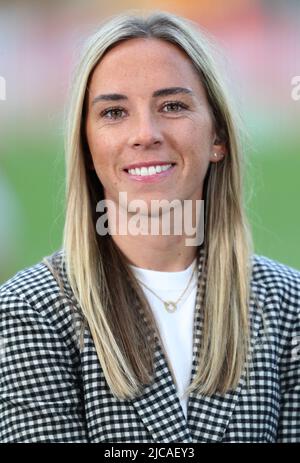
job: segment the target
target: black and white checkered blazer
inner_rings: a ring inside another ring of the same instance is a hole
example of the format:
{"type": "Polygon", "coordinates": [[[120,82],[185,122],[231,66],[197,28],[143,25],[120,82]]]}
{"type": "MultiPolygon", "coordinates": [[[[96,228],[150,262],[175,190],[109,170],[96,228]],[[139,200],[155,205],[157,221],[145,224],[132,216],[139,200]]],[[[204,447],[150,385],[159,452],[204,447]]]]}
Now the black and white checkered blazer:
{"type": "MultiPolygon", "coordinates": [[[[59,251],[51,256],[64,283],[61,288],[45,263],[40,263],[18,273],[0,288],[0,442],[131,442],[157,443],[188,442],[300,442],[300,272],[262,256],[253,256],[252,292],[250,306],[253,356],[249,383],[243,375],[238,387],[224,396],[216,394],[211,397],[190,394],[188,401],[187,419],[185,419],[166,360],[158,344],[155,354],[155,381],[144,389],[143,395],[133,400],[119,400],[112,395],[103,374],[88,327],[83,328],[80,308],[76,307],[64,273],[63,254],[59,251]],[[80,332],[84,343],[80,344],[80,332]]],[[[201,334],[202,318],[200,313],[195,315],[192,377],[196,371],[196,350],[201,334]]]]}

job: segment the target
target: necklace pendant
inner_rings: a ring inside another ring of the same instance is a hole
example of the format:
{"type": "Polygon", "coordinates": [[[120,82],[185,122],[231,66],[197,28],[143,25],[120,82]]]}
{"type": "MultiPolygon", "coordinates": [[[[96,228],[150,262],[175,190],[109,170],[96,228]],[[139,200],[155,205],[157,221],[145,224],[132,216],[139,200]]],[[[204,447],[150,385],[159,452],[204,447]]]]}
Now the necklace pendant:
{"type": "Polygon", "coordinates": [[[177,307],[175,303],[171,301],[165,301],[164,304],[165,308],[168,312],[172,313],[176,311],[177,307]]]}

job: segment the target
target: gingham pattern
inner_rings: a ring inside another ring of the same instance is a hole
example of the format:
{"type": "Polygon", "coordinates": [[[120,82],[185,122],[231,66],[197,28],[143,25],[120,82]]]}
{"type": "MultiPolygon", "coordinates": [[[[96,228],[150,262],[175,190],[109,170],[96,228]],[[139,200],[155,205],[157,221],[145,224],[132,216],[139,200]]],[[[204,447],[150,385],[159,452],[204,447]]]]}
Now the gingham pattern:
{"type": "MultiPolygon", "coordinates": [[[[190,394],[188,402],[188,417],[185,419],[166,360],[158,343],[155,355],[155,381],[144,389],[142,396],[133,400],[118,400],[111,394],[100,366],[89,330],[82,322],[80,310],[73,298],[65,275],[61,251],[51,256],[63,281],[64,294],[46,264],[40,263],[18,273],[0,288],[0,442],[155,442],[160,443],[183,442],[300,442],[300,272],[261,256],[253,256],[252,294],[250,304],[253,357],[248,387],[244,375],[237,389],[222,397],[217,394],[207,397],[190,394]],[[81,333],[84,344],[80,345],[81,333]]],[[[202,320],[201,311],[197,308],[195,317],[192,377],[196,374],[197,348],[201,335],[202,320]]]]}

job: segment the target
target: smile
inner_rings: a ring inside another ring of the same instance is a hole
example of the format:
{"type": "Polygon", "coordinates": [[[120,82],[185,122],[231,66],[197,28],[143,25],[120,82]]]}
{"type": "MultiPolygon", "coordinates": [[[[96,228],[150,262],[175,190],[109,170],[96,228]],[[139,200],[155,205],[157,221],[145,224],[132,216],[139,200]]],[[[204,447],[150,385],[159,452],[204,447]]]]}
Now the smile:
{"type": "Polygon", "coordinates": [[[172,164],[167,164],[165,165],[160,165],[145,167],[130,169],[128,171],[129,174],[134,175],[147,176],[154,175],[167,170],[171,168],[172,166],[172,164]]]}
{"type": "Polygon", "coordinates": [[[123,170],[129,179],[138,181],[143,182],[154,182],[164,178],[170,175],[173,171],[176,164],[172,163],[167,164],[159,165],[160,164],[147,166],[142,166],[123,170]]]}

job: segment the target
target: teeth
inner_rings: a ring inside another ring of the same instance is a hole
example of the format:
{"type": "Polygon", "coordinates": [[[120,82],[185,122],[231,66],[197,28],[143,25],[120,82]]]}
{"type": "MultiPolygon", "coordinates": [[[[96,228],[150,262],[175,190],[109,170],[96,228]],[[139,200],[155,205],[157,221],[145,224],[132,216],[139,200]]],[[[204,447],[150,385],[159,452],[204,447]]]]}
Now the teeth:
{"type": "Polygon", "coordinates": [[[168,170],[172,165],[173,164],[169,164],[165,165],[161,165],[145,167],[139,168],[129,169],[128,172],[132,175],[140,175],[142,176],[153,175],[160,172],[168,170]]]}

